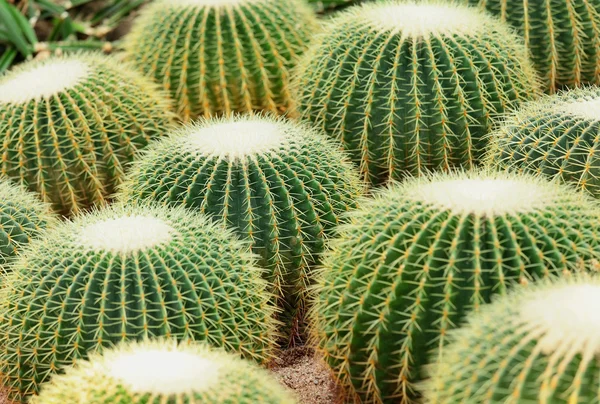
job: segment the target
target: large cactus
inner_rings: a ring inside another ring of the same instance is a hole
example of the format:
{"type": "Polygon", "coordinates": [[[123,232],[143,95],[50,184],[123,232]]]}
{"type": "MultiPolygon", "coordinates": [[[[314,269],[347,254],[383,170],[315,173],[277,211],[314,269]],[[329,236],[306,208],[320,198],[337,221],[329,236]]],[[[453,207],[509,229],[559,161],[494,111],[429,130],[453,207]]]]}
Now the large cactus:
{"type": "Polygon", "coordinates": [[[559,87],[564,85],[575,86],[585,83],[600,83],[600,2],[592,0],[466,0],[472,5],[477,5],[511,25],[518,30],[524,39],[535,66],[544,80],[546,90],[553,93],[559,87]]]}
{"type": "Polygon", "coordinates": [[[559,404],[600,403],[600,318],[597,311],[600,306],[600,279],[587,276],[572,276],[561,279],[543,281],[538,284],[516,290],[507,297],[499,299],[470,318],[467,326],[451,333],[448,338],[451,342],[444,349],[439,362],[432,366],[425,402],[429,404],[488,403],[546,403],[559,404]]]}
{"type": "Polygon", "coordinates": [[[40,384],[61,368],[117,342],[149,338],[154,336],[205,341],[262,363],[270,359],[276,335],[269,294],[247,246],[221,224],[214,224],[203,216],[181,208],[131,207],[118,205],[57,226],[44,237],[32,242],[11,267],[12,271],[5,280],[0,303],[0,373],[12,399],[25,401],[28,395],[39,391],[40,384]]]}
{"type": "Polygon", "coordinates": [[[28,244],[31,240],[40,236],[40,232],[48,227],[57,224],[57,219],[51,210],[49,205],[38,200],[36,196],[3,178],[0,181],[0,266],[1,266],[12,260],[24,245],[28,244]]]}
{"type": "Polygon", "coordinates": [[[294,64],[294,59],[303,53],[310,37],[316,27],[316,17],[304,0],[239,0],[219,1],[159,0],[148,6],[137,20],[125,42],[125,47],[129,58],[145,73],[168,90],[175,101],[180,116],[186,121],[192,118],[235,111],[242,112],[260,109],[276,112],[286,111],[290,107],[292,100],[289,87],[290,69],[294,64]]]}
{"type": "Polygon", "coordinates": [[[173,117],[165,96],[155,85],[115,59],[94,54],[80,54],[25,63],[0,78],[0,134],[3,139],[0,146],[0,173],[40,194],[43,200],[52,204],[54,209],[64,214],[76,213],[95,204],[104,202],[124,176],[124,166],[133,159],[134,154],[151,140],[165,133],[173,117]]]}
{"type": "Polygon", "coordinates": [[[207,120],[184,128],[169,138],[155,144],[133,165],[128,179],[122,188],[120,200],[130,203],[149,200],[175,206],[182,205],[224,220],[242,236],[251,241],[253,249],[261,258],[260,265],[268,269],[267,278],[295,328],[304,311],[307,288],[311,281],[310,269],[324,248],[325,239],[340,221],[340,215],[354,207],[363,187],[358,174],[335,144],[318,131],[306,126],[278,118],[261,116],[238,116],[228,118],[207,120]]]}
{"type": "Polygon", "coordinates": [[[557,95],[549,96],[542,100],[529,103],[521,109],[507,117],[493,135],[489,153],[489,163],[497,167],[538,174],[568,182],[596,197],[600,197],[600,88],[592,88],[574,90],[557,95]]]}
{"type": "Polygon", "coordinates": [[[306,118],[342,142],[369,181],[378,184],[390,178],[399,179],[406,173],[420,174],[429,169],[448,169],[453,166],[473,167],[478,163],[487,143],[486,137],[492,118],[534,97],[539,89],[533,68],[520,41],[503,24],[477,10],[452,3],[385,1],[352,7],[332,20],[300,64],[295,83],[300,112],[306,118]]]}
{"type": "Polygon", "coordinates": [[[429,178],[413,179],[380,193],[349,216],[350,223],[342,227],[324,259],[322,274],[318,283],[315,307],[311,315],[314,341],[349,393],[367,402],[410,403],[419,396],[414,384],[424,379],[423,367],[432,357],[429,353],[445,344],[447,332],[461,323],[468,311],[477,310],[495,294],[502,294],[514,284],[562,272],[600,257],[599,237],[597,232],[599,209],[592,199],[565,186],[547,182],[543,179],[504,172],[476,172],[441,174],[429,178]]]}
{"type": "Polygon", "coordinates": [[[102,355],[93,355],[89,361],[80,361],[72,368],[68,368],[65,375],[58,375],[42,388],[41,395],[33,400],[32,404],[131,404],[135,403],[230,404],[292,404],[296,402],[290,392],[286,391],[267,371],[227,353],[211,349],[205,344],[179,344],[170,340],[160,340],[121,344],[114,349],[105,351],[102,355]]]}

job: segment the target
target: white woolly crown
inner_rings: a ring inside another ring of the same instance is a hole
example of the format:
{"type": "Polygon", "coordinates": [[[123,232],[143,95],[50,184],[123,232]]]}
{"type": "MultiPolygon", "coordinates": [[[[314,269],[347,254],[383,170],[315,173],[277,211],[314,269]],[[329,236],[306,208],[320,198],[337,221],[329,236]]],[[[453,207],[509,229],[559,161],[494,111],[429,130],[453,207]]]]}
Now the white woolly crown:
{"type": "Polygon", "coordinates": [[[520,310],[521,318],[534,329],[531,333],[542,334],[538,344],[544,354],[551,354],[555,352],[575,351],[580,352],[586,351],[600,354],[600,284],[584,284],[567,285],[547,291],[543,290],[533,295],[532,299],[524,302],[520,310]]]}
{"type": "Polygon", "coordinates": [[[58,60],[47,62],[27,70],[22,70],[12,75],[10,73],[0,84],[0,103],[23,103],[35,99],[47,98],[73,87],[89,75],[90,68],[86,63],[76,59],[68,60],[58,59],[58,60]]]}
{"type": "Polygon", "coordinates": [[[561,109],[566,112],[573,115],[592,120],[596,121],[600,121],[600,98],[593,99],[582,99],[565,104],[561,109]]]}
{"type": "Polygon", "coordinates": [[[123,354],[114,358],[107,364],[109,375],[122,383],[135,393],[152,393],[164,395],[171,395],[202,391],[218,383],[219,364],[214,361],[194,353],[169,350],[162,350],[156,349],[135,351],[123,354]]]}
{"type": "Polygon", "coordinates": [[[472,213],[481,215],[498,214],[531,210],[548,202],[551,197],[546,189],[530,181],[520,181],[516,179],[507,179],[485,178],[481,179],[471,178],[461,179],[443,179],[419,185],[412,190],[415,198],[425,202],[438,205],[456,212],[472,213]]]}
{"type": "Polygon", "coordinates": [[[391,2],[365,7],[364,18],[368,20],[374,28],[390,30],[397,30],[410,37],[426,37],[433,34],[448,35],[474,33],[484,29],[482,16],[476,11],[465,7],[446,4],[416,4],[410,3],[404,4],[391,2]]]}
{"type": "Polygon", "coordinates": [[[174,232],[173,228],[160,219],[148,216],[125,216],[121,217],[108,219],[83,227],[80,236],[80,242],[85,246],[98,250],[102,250],[123,253],[131,252],[153,247],[171,240],[174,232]]]}
{"type": "Polygon", "coordinates": [[[286,138],[285,133],[277,122],[247,119],[230,122],[226,121],[213,124],[199,129],[189,134],[183,141],[190,146],[197,152],[204,155],[208,155],[225,156],[231,158],[241,158],[246,156],[264,153],[279,148],[286,138]]]}

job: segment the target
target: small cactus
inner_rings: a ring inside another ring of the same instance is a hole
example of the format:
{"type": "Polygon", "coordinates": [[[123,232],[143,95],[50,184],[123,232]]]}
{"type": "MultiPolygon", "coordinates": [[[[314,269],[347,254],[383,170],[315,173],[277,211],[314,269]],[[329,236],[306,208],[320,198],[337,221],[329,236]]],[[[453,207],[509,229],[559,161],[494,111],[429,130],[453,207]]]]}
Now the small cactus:
{"type": "Polygon", "coordinates": [[[495,167],[505,168],[542,175],[570,183],[596,197],[600,197],[600,89],[594,87],[566,92],[559,95],[547,96],[542,100],[529,103],[521,109],[507,117],[499,128],[492,136],[488,163],[495,167]]]}
{"type": "Polygon", "coordinates": [[[317,25],[315,14],[303,0],[215,0],[201,1],[179,0],[160,0],[147,7],[136,21],[125,42],[127,57],[142,71],[168,90],[175,101],[178,113],[185,122],[200,116],[206,117],[216,114],[262,110],[274,112],[285,112],[291,105],[292,100],[289,87],[290,69],[295,64],[294,59],[303,53],[317,25]]]}
{"type": "Polygon", "coordinates": [[[49,205],[38,200],[36,196],[28,192],[19,186],[11,183],[5,179],[0,179],[0,267],[13,260],[13,259],[24,245],[28,244],[33,238],[39,237],[40,231],[57,224],[57,218],[52,211],[49,205]]]}
{"type": "Polygon", "coordinates": [[[517,290],[487,306],[469,319],[468,325],[451,333],[448,338],[450,342],[444,349],[439,360],[430,370],[432,378],[426,385],[426,404],[485,403],[550,403],[555,404],[598,403],[600,399],[600,315],[600,279],[587,276],[570,276],[562,279],[548,280],[517,290]]]}
{"type": "Polygon", "coordinates": [[[307,288],[311,281],[310,267],[315,263],[317,254],[323,251],[326,238],[340,221],[340,215],[353,208],[363,188],[358,174],[335,144],[324,135],[309,127],[279,118],[264,116],[238,116],[226,118],[214,118],[183,128],[172,136],[149,147],[141,158],[135,162],[119,196],[123,202],[151,201],[176,206],[192,208],[219,220],[225,220],[237,233],[250,241],[254,252],[261,257],[260,265],[268,269],[267,277],[294,327],[304,311],[307,288]]]}
{"type": "Polygon", "coordinates": [[[268,372],[249,362],[244,361],[233,355],[209,348],[206,344],[178,344],[170,339],[119,344],[115,349],[107,350],[101,355],[92,355],[89,361],[79,361],[63,375],[58,375],[42,388],[41,394],[32,400],[32,404],[58,404],[165,403],[250,404],[294,404],[296,400],[268,372]]]}
{"type": "Polygon", "coordinates": [[[203,216],[180,208],[167,208],[148,206],[134,207],[117,204],[111,207],[57,226],[41,238],[31,243],[11,267],[12,271],[4,280],[0,305],[0,372],[11,399],[24,402],[30,394],[39,392],[39,386],[58,370],[118,342],[155,337],[201,340],[262,363],[271,359],[276,334],[270,295],[246,243],[242,243],[222,224],[214,224],[203,216]]]}
{"type": "Polygon", "coordinates": [[[124,176],[124,167],[138,151],[152,139],[162,135],[170,125],[173,117],[164,96],[151,81],[142,77],[115,59],[95,54],[80,54],[25,63],[0,78],[0,133],[3,137],[0,147],[0,173],[40,194],[43,201],[51,203],[56,211],[65,214],[77,213],[95,204],[104,202],[124,176]]]}
{"type": "Polygon", "coordinates": [[[547,91],[554,92],[561,86],[578,86],[584,83],[600,83],[600,3],[596,0],[563,0],[541,1],[519,0],[467,0],[472,5],[477,5],[514,27],[524,39],[534,64],[543,80],[547,91]]]}
{"type": "Polygon", "coordinates": [[[298,69],[294,86],[297,93],[300,114],[342,142],[367,180],[376,185],[390,178],[399,179],[408,173],[415,175],[434,169],[447,170],[454,166],[472,167],[478,164],[486,146],[492,118],[536,96],[540,90],[533,68],[519,39],[504,25],[482,12],[453,3],[396,1],[370,3],[350,8],[332,20],[304,57],[298,69]]]}
{"type": "Polygon", "coordinates": [[[512,285],[570,270],[600,257],[598,227],[599,209],[592,199],[565,186],[547,182],[543,179],[507,172],[476,171],[463,173],[446,173],[409,180],[382,192],[349,215],[349,223],[340,228],[338,238],[332,241],[332,249],[325,255],[321,276],[317,283],[315,303],[310,315],[313,340],[350,394],[363,402],[408,403],[416,401],[419,393],[414,384],[423,380],[423,366],[429,362],[431,351],[445,344],[447,332],[461,323],[467,313],[490,301],[492,295],[505,293],[512,285]]]}

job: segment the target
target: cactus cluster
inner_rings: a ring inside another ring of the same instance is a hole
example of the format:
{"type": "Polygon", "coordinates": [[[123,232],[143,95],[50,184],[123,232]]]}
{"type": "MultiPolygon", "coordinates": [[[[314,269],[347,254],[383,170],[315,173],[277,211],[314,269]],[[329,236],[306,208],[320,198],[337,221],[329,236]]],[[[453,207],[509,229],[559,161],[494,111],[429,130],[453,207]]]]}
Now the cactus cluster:
{"type": "Polygon", "coordinates": [[[246,112],[258,109],[284,113],[292,104],[289,85],[290,69],[294,64],[294,59],[305,51],[311,34],[317,27],[315,15],[304,0],[230,0],[226,1],[160,0],[148,6],[137,20],[125,43],[128,58],[142,71],[168,90],[176,103],[177,111],[185,122],[196,117],[233,112],[246,112]]]}
{"type": "Polygon", "coordinates": [[[66,404],[153,403],[175,403],[174,396],[181,403],[240,404],[295,404],[295,399],[264,370],[253,364],[242,360],[230,354],[211,349],[205,344],[178,344],[171,340],[160,340],[120,344],[114,349],[105,351],[102,356],[94,355],[87,361],[79,361],[74,368],[67,369],[65,374],[54,377],[51,382],[44,386],[40,395],[33,400],[31,404],[66,404]]]}
{"type": "Polygon", "coordinates": [[[152,201],[172,206],[183,206],[197,210],[219,220],[223,220],[240,235],[250,240],[254,252],[260,256],[260,265],[268,270],[266,277],[280,301],[280,305],[289,313],[292,320],[300,318],[304,310],[307,290],[310,283],[310,268],[316,263],[316,255],[323,251],[326,238],[340,221],[340,215],[354,208],[363,188],[358,174],[335,144],[323,134],[305,125],[270,116],[237,116],[206,120],[186,127],[148,148],[140,159],[133,164],[130,174],[119,195],[121,201],[129,203],[152,201]]]}
{"type": "Polygon", "coordinates": [[[0,131],[3,139],[0,146],[0,173],[40,194],[43,200],[52,204],[54,209],[63,214],[76,213],[95,204],[103,203],[123,178],[125,165],[132,160],[135,153],[153,139],[163,134],[171,123],[172,117],[167,99],[150,80],[142,77],[115,59],[94,54],[79,54],[23,64],[0,78],[0,131]]]}
{"type": "Polygon", "coordinates": [[[515,28],[524,39],[534,65],[543,79],[547,91],[552,92],[563,86],[577,86],[587,83],[600,84],[600,2],[593,0],[563,0],[541,1],[515,0],[468,0],[469,4],[480,7],[515,28]]]}
{"type": "Polygon", "coordinates": [[[524,47],[509,29],[492,17],[474,9],[451,2],[424,1],[420,2],[394,0],[366,4],[350,8],[332,20],[300,62],[295,83],[300,114],[335,138],[339,139],[367,180],[376,185],[390,178],[400,179],[406,174],[420,174],[431,169],[447,170],[454,166],[473,167],[478,164],[487,143],[486,135],[491,127],[491,119],[532,98],[539,92],[537,79],[524,47]]]}
{"type": "Polygon", "coordinates": [[[41,231],[56,224],[57,218],[52,211],[49,205],[40,201],[36,196],[17,185],[11,183],[5,179],[0,179],[0,267],[11,261],[12,261],[24,245],[28,244],[31,240],[40,236],[41,231]]]}
{"type": "Polygon", "coordinates": [[[596,197],[600,197],[600,121],[600,89],[592,87],[584,89],[572,90],[558,95],[548,96],[541,100],[529,103],[521,109],[505,118],[501,126],[492,135],[492,144],[489,151],[489,163],[495,167],[542,175],[570,183],[596,197]]]}
{"type": "Polygon", "coordinates": [[[494,302],[469,319],[468,325],[451,333],[448,338],[451,342],[445,348],[438,363],[430,370],[432,378],[427,384],[426,402],[432,404],[481,403],[596,403],[600,401],[600,359],[600,318],[597,311],[600,306],[600,281],[597,277],[583,276],[573,276],[555,280],[541,281],[537,284],[515,290],[508,296],[494,302]]]}
{"type": "Polygon", "coordinates": [[[596,231],[600,211],[591,199],[565,186],[547,182],[542,179],[506,172],[473,171],[463,173],[439,174],[425,178],[413,179],[377,194],[374,200],[366,201],[361,208],[349,214],[349,223],[340,227],[339,234],[324,258],[323,269],[316,288],[315,305],[310,317],[314,342],[348,391],[365,402],[412,402],[418,395],[414,385],[424,378],[424,366],[435,356],[430,353],[445,344],[447,332],[461,323],[468,311],[477,310],[495,294],[504,293],[511,285],[571,270],[571,266],[583,265],[600,257],[599,237],[596,231]]]}
{"type": "Polygon", "coordinates": [[[246,243],[241,242],[221,224],[214,224],[204,217],[181,208],[167,208],[151,206],[135,207],[116,204],[111,207],[57,226],[44,237],[32,242],[11,267],[12,271],[5,279],[0,302],[0,372],[11,399],[24,402],[30,394],[38,392],[41,384],[60,369],[118,342],[155,337],[201,340],[262,363],[270,359],[276,336],[273,309],[269,304],[271,297],[246,243]]]}

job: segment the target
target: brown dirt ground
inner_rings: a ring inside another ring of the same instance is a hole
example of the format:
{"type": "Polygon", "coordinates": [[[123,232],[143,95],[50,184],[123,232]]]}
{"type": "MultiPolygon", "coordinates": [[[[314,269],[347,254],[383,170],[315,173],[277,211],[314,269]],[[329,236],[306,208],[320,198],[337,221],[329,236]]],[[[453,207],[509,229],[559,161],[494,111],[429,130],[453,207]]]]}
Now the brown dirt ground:
{"type": "Polygon", "coordinates": [[[276,378],[284,385],[294,391],[298,399],[298,404],[337,404],[342,403],[341,390],[336,384],[328,368],[319,360],[315,356],[313,349],[305,347],[298,347],[284,351],[280,357],[274,361],[271,368],[276,378]]]}

